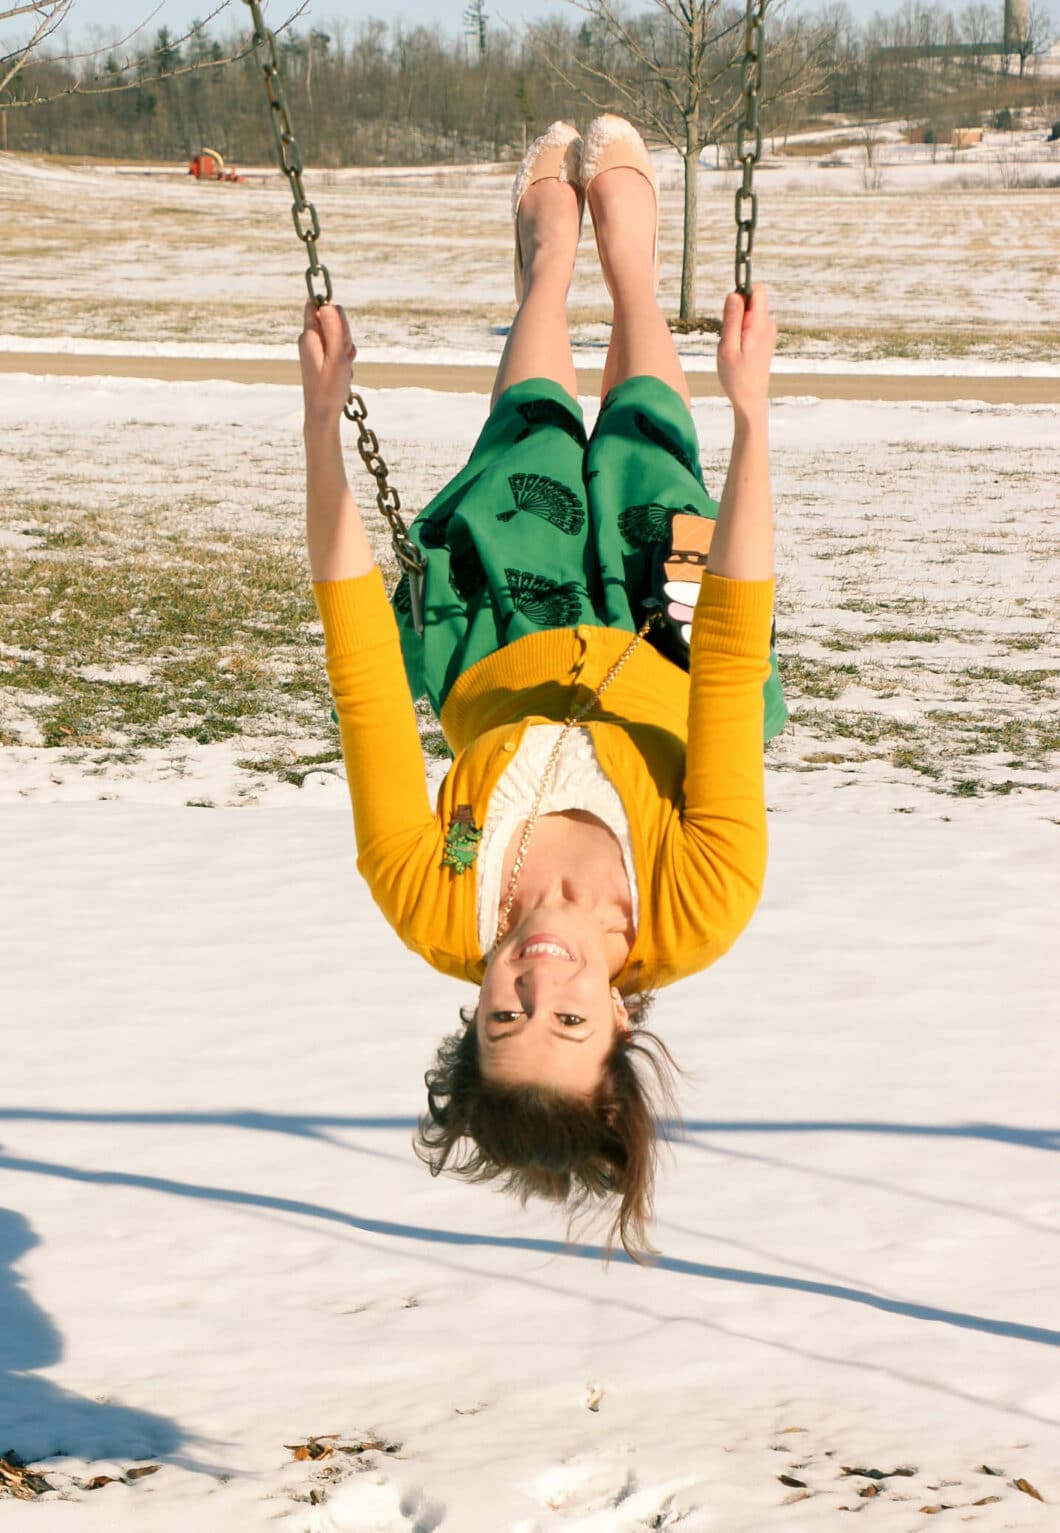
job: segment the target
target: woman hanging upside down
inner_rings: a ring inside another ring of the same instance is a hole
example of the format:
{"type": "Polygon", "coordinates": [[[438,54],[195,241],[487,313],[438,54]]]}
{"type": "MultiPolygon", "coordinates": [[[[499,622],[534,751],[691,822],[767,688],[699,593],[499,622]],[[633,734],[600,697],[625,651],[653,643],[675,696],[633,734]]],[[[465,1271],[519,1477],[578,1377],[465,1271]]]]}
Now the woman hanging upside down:
{"type": "Polygon", "coordinates": [[[658,196],[650,159],[638,133],[620,117],[599,117],[584,135],[557,122],[529,148],[513,187],[517,310],[498,369],[489,417],[467,464],[409,529],[426,560],[423,633],[416,633],[407,575],[389,601],[344,472],[338,429],[355,351],[342,310],[308,306],[300,348],[305,399],[309,556],[352,798],[360,872],[402,941],[442,973],[479,985],[478,1003],[437,1052],[417,1148],[436,1174],[445,1167],[476,1180],[505,1177],[507,1189],[580,1206],[592,1198],[618,1198],[611,1231],[634,1256],[648,1244],[658,1111],[672,1107],[672,1056],[642,1024],[649,993],[713,963],[745,927],[761,894],[766,854],[762,745],[786,720],[771,645],[773,546],[767,439],[768,381],[776,330],[762,288],[726,299],[717,370],[735,417],[731,459],[719,507],[704,490],[687,386],[667,323],[656,302],[658,196]],[[586,200],[614,313],[598,422],[586,439],[564,311],[586,200]],[[412,699],[428,696],[455,757],[432,809],[412,699]]]}

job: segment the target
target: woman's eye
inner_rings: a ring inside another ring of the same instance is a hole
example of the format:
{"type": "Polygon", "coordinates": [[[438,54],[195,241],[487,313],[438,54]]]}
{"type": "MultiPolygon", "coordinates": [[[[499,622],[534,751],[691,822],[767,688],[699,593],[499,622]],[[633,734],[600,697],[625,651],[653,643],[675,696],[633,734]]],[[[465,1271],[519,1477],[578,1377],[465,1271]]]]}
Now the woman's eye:
{"type": "Polygon", "coordinates": [[[565,1026],[570,1027],[582,1025],[586,1020],[584,1017],[571,1014],[560,1014],[560,1021],[565,1026]]]}

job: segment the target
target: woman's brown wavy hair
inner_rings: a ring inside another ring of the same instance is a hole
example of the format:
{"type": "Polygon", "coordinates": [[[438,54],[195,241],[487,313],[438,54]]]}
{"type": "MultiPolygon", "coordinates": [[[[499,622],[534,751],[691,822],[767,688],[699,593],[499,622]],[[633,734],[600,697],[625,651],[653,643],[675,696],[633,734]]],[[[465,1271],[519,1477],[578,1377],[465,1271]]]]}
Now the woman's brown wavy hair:
{"type": "Polygon", "coordinates": [[[599,1084],[591,1099],[569,1096],[539,1085],[512,1085],[489,1082],[482,1077],[473,1009],[461,1009],[462,1030],[445,1038],[425,1079],[429,1104],[413,1147],[435,1176],[446,1169],[471,1182],[504,1178],[503,1188],[525,1203],[532,1194],[566,1205],[569,1237],[574,1218],[594,1202],[617,1197],[620,1201],[605,1242],[608,1258],[617,1236],[630,1258],[639,1261],[654,1253],[646,1234],[653,1215],[653,1193],[662,1115],[675,1113],[674,1073],[679,1070],[664,1043],[640,1024],[652,997],[645,995],[625,998],[633,1031],[620,1031],[604,1063],[599,1084]]]}

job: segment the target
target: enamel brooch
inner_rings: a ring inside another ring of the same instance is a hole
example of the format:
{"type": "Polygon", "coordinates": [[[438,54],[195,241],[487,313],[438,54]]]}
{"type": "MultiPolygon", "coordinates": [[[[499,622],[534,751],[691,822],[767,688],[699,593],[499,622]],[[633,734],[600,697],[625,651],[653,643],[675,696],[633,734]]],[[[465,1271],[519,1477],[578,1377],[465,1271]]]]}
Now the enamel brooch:
{"type": "Polygon", "coordinates": [[[461,875],[474,865],[478,852],[478,846],[483,834],[482,829],[474,824],[472,805],[459,805],[450,820],[445,839],[445,849],[441,866],[452,868],[456,875],[461,875]]]}

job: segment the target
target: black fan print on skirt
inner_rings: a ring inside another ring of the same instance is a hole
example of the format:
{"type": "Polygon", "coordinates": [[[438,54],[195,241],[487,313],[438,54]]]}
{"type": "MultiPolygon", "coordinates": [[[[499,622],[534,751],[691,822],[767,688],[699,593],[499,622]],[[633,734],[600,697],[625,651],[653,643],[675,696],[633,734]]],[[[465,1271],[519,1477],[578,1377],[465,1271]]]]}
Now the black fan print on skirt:
{"type": "Polygon", "coordinates": [[[391,596],[391,603],[395,613],[405,616],[411,616],[411,602],[408,572],[402,573],[402,575],[391,596]]]}
{"type": "Polygon", "coordinates": [[[543,627],[564,627],[573,625],[579,618],[582,604],[577,585],[570,583],[560,583],[546,577],[517,569],[505,568],[508,593],[513,607],[531,621],[543,627]]]}
{"type": "Polygon", "coordinates": [[[584,430],[570,411],[557,401],[549,399],[538,399],[521,402],[516,407],[528,424],[514,439],[517,444],[530,436],[533,427],[537,425],[555,426],[569,436],[581,450],[585,445],[584,430]]]}
{"type": "Polygon", "coordinates": [[[636,411],[633,418],[639,431],[649,440],[667,452],[693,475],[697,474],[696,467],[678,439],[669,432],[658,426],[656,422],[642,412],[636,411]]]}
{"type": "Polygon", "coordinates": [[[545,520],[566,534],[575,535],[582,530],[585,520],[585,509],[579,497],[565,485],[544,475],[517,473],[508,476],[509,487],[516,503],[513,508],[497,513],[497,521],[509,522],[521,511],[526,511],[545,520]]]}
{"type": "Polygon", "coordinates": [[[619,515],[619,529],[626,542],[633,548],[642,549],[668,541],[672,518],[679,513],[695,515],[703,514],[693,505],[688,503],[679,507],[670,507],[655,503],[626,507],[619,515]]]}

